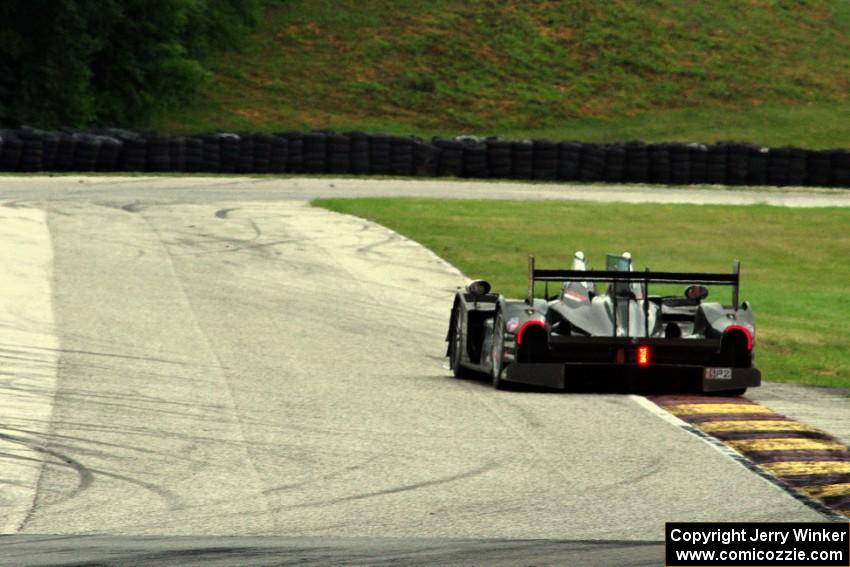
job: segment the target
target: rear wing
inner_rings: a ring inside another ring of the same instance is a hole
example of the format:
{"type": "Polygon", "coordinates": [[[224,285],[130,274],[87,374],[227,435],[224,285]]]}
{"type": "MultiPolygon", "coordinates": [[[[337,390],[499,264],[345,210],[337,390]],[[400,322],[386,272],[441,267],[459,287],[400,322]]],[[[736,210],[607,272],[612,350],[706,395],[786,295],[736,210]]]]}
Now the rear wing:
{"type": "Polygon", "coordinates": [[[719,273],[683,272],[652,272],[647,268],[645,272],[625,271],[590,270],[568,270],[536,269],[534,256],[529,256],[528,271],[528,303],[532,306],[534,295],[534,283],[538,281],[551,281],[560,282],[579,281],[644,283],[644,296],[648,296],[649,283],[681,283],[705,285],[728,285],[733,286],[732,299],[734,309],[738,310],[740,264],[738,260],[733,261],[732,273],[724,274],[719,273]]]}

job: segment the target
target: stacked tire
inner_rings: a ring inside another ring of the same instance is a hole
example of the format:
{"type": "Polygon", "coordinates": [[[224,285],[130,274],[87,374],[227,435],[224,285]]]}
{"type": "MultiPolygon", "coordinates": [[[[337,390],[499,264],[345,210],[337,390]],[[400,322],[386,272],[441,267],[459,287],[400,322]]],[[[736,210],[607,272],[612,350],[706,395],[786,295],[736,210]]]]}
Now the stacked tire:
{"type": "Polygon", "coordinates": [[[707,182],[708,160],[708,149],[706,145],[700,144],[688,144],[689,174],[690,176],[689,183],[694,184],[702,184],[707,182]]]}
{"type": "Polygon", "coordinates": [[[557,179],[572,181],[580,179],[580,171],[582,152],[582,143],[571,141],[563,141],[558,144],[557,179]]]}
{"type": "Polygon", "coordinates": [[[390,174],[391,166],[391,154],[392,140],[391,136],[381,134],[377,134],[369,137],[369,173],[375,175],[386,175],[390,174]]]}
{"type": "Polygon", "coordinates": [[[669,183],[677,185],[685,185],[691,183],[691,175],[690,150],[687,145],[681,144],[670,144],[667,149],[669,158],[669,183]]]}
{"type": "Polygon", "coordinates": [[[203,142],[200,138],[194,137],[189,137],[184,139],[184,171],[189,172],[199,172],[203,171],[203,142]]]}
{"type": "Polygon", "coordinates": [[[354,131],[346,134],[349,140],[349,172],[353,174],[368,174],[370,170],[370,162],[369,135],[363,132],[354,131]]]}
{"type": "Polygon", "coordinates": [[[440,152],[438,148],[417,138],[414,140],[413,149],[413,176],[432,177],[437,175],[440,156],[440,152]]]}
{"type": "Polygon", "coordinates": [[[556,180],[558,171],[558,143],[553,141],[537,139],[532,141],[533,155],[532,161],[533,171],[533,178],[539,180],[556,180]]]}
{"type": "Polygon", "coordinates": [[[303,165],[304,149],[304,138],[301,132],[288,131],[286,132],[280,132],[275,135],[286,140],[287,148],[287,154],[286,171],[292,173],[300,173],[304,171],[303,165]]]}
{"type": "MultiPolygon", "coordinates": [[[[119,162],[123,148],[122,142],[116,138],[111,136],[97,136],[99,143],[99,150],[95,165],[97,171],[108,172],[116,171],[120,169],[119,162]]],[[[173,171],[185,171],[185,165],[180,168],[173,171]]]]}
{"type": "Polygon", "coordinates": [[[831,166],[831,185],[837,187],[850,187],[850,151],[841,149],[829,150],[831,166]]]}
{"type": "Polygon", "coordinates": [[[487,164],[487,168],[491,176],[495,178],[509,178],[512,174],[512,163],[511,142],[497,139],[487,140],[485,148],[485,152],[487,164]]]}
{"type": "Polygon", "coordinates": [[[271,166],[271,157],[273,141],[273,136],[262,133],[251,133],[253,151],[252,156],[251,173],[269,173],[271,166]]]}
{"type": "Polygon", "coordinates": [[[289,143],[287,138],[271,134],[269,138],[271,147],[269,157],[269,171],[272,173],[283,173],[288,172],[289,152],[289,143]]]}
{"type": "Polygon", "coordinates": [[[0,169],[7,171],[19,171],[19,165],[23,151],[23,143],[13,130],[0,130],[0,139],[2,139],[2,154],[0,154],[0,169]]]}
{"type": "Polygon", "coordinates": [[[619,183],[627,180],[626,173],[626,151],[622,145],[613,144],[604,146],[604,167],[603,180],[609,183],[619,183]]]}
{"type": "Polygon", "coordinates": [[[221,146],[219,136],[215,134],[207,134],[199,137],[201,144],[201,170],[205,172],[211,172],[216,173],[221,171],[221,146]]]}
{"type": "Polygon", "coordinates": [[[394,137],[391,139],[390,160],[390,174],[398,176],[409,176],[413,175],[414,163],[413,149],[415,140],[409,137],[394,137]]]}
{"type": "Polygon", "coordinates": [[[439,152],[439,158],[437,166],[437,175],[445,177],[460,177],[463,172],[463,162],[464,154],[463,143],[459,141],[440,138],[434,138],[432,142],[439,152]]]}
{"type": "Polygon", "coordinates": [[[219,148],[219,172],[234,173],[238,171],[241,153],[241,139],[239,135],[234,133],[218,133],[217,137],[219,148]]]}
{"type": "Polygon", "coordinates": [[[582,145],[581,162],[579,173],[579,180],[587,182],[597,182],[604,180],[605,170],[605,150],[603,146],[599,144],[592,143],[582,145]]]}
{"type": "Polygon", "coordinates": [[[511,142],[511,162],[512,168],[511,173],[511,177],[515,179],[533,179],[534,175],[534,155],[533,142],[530,140],[520,140],[511,142]]]}
{"type": "Polygon", "coordinates": [[[462,145],[462,176],[468,178],[486,178],[490,176],[487,157],[487,144],[485,139],[473,136],[461,136],[454,139],[462,145]]]}
{"type": "Polygon", "coordinates": [[[474,136],[436,137],[428,143],[415,137],[323,130],[309,132],[243,133],[218,132],[193,136],[162,137],[150,130],[103,129],[46,131],[32,128],[0,129],[0,171],[117,171],[251,173],[424,176],[622,183],[760,185],[850,187],[850,149],[810,150],[792,147],[771,148],[742,142],[721,142],[712,144],[646,143],[638,141],[610,144],[544,140],[507,140],[474,136]]]}
{"type": "MultiPolygon", "coordinates": [[[[98,136],[86,133],[81,134],[72,134],[76,138],[75,149],[73,159],[73,169],[76,171],[89,172],[97,170],[97,165],[101,147],[101,140],[98,136]]],[[[167,163],[168,149],[167,151],[168,143],[167,139],[159,139],[164,143],[165,151],[165,158],[167,163]]],[[[148,171],[163,171],[160,169],[151,169],[148,171]]]]}
{"type": "Polygon", "coordinates": [[[624,149],[626,156],[625,174],[627,181],[639,183],[647,183],[650,179],[650,155],[647,145],[639,141],[624,143],[624,149]]]}
{"type": "Polygon", "coordinates": [[[327,158],[327,172],[337,174],[345,174],[350,172],[351,168],[351,142],[349,137],[343,134],[329,134],[326,136],[327,158]]]}
{"type": "Polygon", "coordinates": [[[17,132],[17,136],[20,141],[21,148],[18,166],[18,170],[31,172],[44,170],[44,159],[43,142],[44,132],[32,129],[22,129],[17,132]]]}
{"type": "Polygon", "coordinates": [[[829,186],[831,179],[831,159],[829,153],[825,151],[819,151],[811,150],[807,152],[807,177],[806,184],[816,186],[829,186]]]}

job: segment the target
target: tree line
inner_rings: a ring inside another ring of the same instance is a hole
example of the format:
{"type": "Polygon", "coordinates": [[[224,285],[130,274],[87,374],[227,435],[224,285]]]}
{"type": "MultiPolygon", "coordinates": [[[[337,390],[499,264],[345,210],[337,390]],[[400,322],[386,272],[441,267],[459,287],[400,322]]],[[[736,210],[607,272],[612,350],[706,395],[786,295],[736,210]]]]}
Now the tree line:
{"type": "Polygon", "coordinates": [[[260,14],[262,0],[3,0],[0,4],[0,126],[17,126],[24,124],[46,128],[69,126],[81,127],[94,125],[127,126],[144,125],[157,110],[187,102],[208,74],[203,59],[214,50],[236,47],[240,39],[253,28],[260,14]]]}

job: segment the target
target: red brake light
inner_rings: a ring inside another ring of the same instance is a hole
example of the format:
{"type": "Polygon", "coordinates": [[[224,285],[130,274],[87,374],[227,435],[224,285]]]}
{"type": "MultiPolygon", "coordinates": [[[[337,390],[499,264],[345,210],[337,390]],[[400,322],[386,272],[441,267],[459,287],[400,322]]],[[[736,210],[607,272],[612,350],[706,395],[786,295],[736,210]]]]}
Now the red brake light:
{"type": "Polygon", "coordinates": [[[753,338],[750,330],[743,326],[739,325],[730,325],[724,330],[724,334],[735,331],[741,332],[745,335],[747,343],[747,350],[751,351],[753,347],[753,338]]]}
{"type": "Polygon", "coordinates": [[[530,320],[523,323],[520,327],[517,333],[516,337],[516,341],[517,345],[521,345],[523,333],[525,329],[531,326],[537,326],[541,328],[545,328],[544,322],[539,320],[530,320]]]}
{"type": "Polygon", "coordinates": [[[651,355],[651,351],[649,346],[645,345],[642,345],[637,347],[637,364],[642,367],[650,365],[651,355]]]}

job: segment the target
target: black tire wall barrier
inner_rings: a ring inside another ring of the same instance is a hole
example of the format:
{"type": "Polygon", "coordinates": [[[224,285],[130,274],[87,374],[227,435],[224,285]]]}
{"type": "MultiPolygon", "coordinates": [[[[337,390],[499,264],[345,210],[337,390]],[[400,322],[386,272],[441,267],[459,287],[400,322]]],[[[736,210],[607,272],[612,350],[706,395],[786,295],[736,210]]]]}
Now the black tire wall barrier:
{"type": "Polygon", "coordinates": [[[621,183],[759,185],[794,186],[850,187],[850,149],[811,150],[793,147],[774,148],[738,142],[703,144],[626,142],[610,144],[544,140],[507,140],[469,136],[435,138],[428,143],[419,138],[357,132],[338,133],[328,130],[307,132],[289,131],[270,133],[214,133],[191,136],[162,137],[150,130],[106,129],[45,131],[31,128],[0,129],[0,171],[19,172],[176,172],[336,174],[517,179],[621,183]]]}

